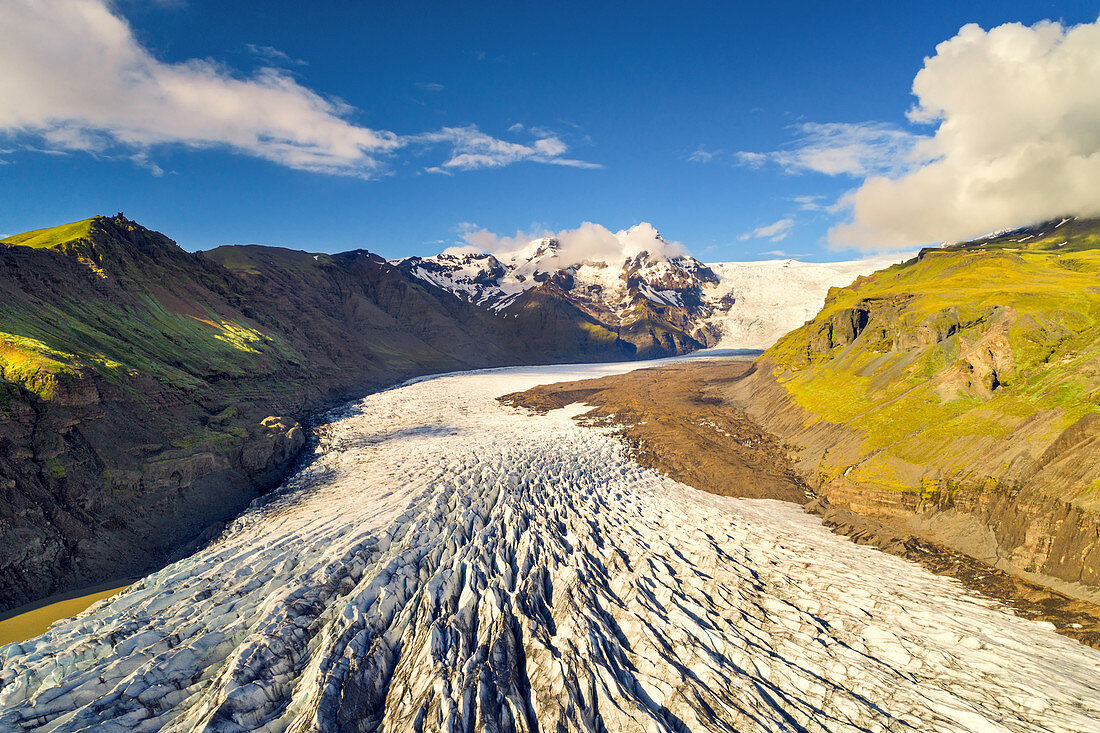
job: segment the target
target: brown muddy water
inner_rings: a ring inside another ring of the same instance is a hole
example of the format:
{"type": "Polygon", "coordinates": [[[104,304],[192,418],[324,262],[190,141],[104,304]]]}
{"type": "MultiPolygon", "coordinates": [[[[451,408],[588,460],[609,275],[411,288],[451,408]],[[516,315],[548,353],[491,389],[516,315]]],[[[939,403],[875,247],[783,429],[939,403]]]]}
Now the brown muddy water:
{"type": "Polygon", "coordinates": [[[48,630],[51,624],[59,620],[77,615],[99,600],[113,596],[128,587],[128,583],[123,585],[101,588],[86,594],[59,600],[48,601],[43,605],[29,609],[7,618],[0,620],[0,646],[15,642],[21,642],[40,635],[48,630]]]}

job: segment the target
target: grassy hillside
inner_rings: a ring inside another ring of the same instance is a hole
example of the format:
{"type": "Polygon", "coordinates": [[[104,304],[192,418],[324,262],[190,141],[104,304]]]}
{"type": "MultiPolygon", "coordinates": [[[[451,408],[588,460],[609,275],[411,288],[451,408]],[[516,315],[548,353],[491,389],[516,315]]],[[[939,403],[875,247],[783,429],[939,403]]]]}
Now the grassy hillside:
{"type": "Polygon", "coordinates": [[[1100,265],[1100,220],[1059,220],[983,240],[922,251],[918,257],[831,291],[823,309],[813,320],[783,337],[763,355],[761,364],[782,388],[789,404],[779,399],[763,419],[803,448],[802,463],[826,493],[866,510],[900,514],[937,511],[982,515],[982,526],[954,526],[953,533],[992,532],[985,550],[1016,567],[1043,573],[1061,562],[1056,553],[1081,554],[1071,579],[1100,584],[1100,542],[1088,538],[1100,509],[1100,265]]]}
{"type": "Polygon", "coordinates": [[[43,399],[52,399],[60,389],[91,372],[117,385],[132,384],[131,377],[142,374],[185,391],[200,388],[207,379],[273,372],[288,363],[304,360],[276,334],[263,332],[219,296],[226,288],[224,276],[178,248],[171,240],[124,220],[99,217],[3,239],[13,256],[21,246],[50,251],[26,253],[17,267],[9,267],[0,288],[0,373],[5,381],[23,386],[43,399]],[[53,275],[73,287],[53,287],[53,275]]]}
{"type": "Polygon", "coordinates": [[[924,251],[916,259],[860,279],[849,288],[833,289],[817,318],[784,337],[766,355],[782,370],[780,380],[802,407],[823,418],[867,431],[867,448],[886,448],[907,460],[922,462],[942,451],[943,440],[973,435],[1002,439],[1042,413],[1045,437],[1055,435],[1090,413],[1100,412],[1100,223],[1094,220],[1044,227],[987,241],[924,251]]]}
{"type": "Polygon", "coordinates": [[[58,248],[65,244],[89,237],[93,226],[98,217],[83,220],[50,228],[35,230],[11,236],[0,240],[0,244],[25,246],[36,248],[58,248]]]}
{"type": "Polygon", "coordinates": [[[228,246],[204,253],[187,253],[171,240],[120,216],[91,219],[10,237],[0,242],[0,563],[0,610],[56,592],[140,571],[213,522],[232,514],[281,477],[305,439],[297,420],[320,408],[415,375],[467,368],[557,361],[622,359],[632,355],[614,334],[590,333],[590,325],[571,313],[552,310],[507,319],[413,280],[381,258],[361,250],[329,255],[258,246],[228,246]]]}

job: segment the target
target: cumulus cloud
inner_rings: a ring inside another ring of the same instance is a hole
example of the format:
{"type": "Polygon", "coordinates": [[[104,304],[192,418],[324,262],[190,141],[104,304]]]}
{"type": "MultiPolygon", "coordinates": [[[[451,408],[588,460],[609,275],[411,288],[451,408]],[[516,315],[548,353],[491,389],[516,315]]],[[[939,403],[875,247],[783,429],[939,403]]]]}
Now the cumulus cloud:
{"type": "Polygon", "coordinates": [[[546,237],[555,237],[559,242],[558,257],[563,266],[592,262],[620,263],[643,252],[659,257],[673,257],[687,255],[687,250],[680,242],[663,240],[654,226],[645,221],[627,229],[614,232],[601,225],[585,221],[579,227],[555,232],[544,229],[537,229],[526,232],[518,230],[514,236],[501,236],[484,229],[472,227],[462,233],[462,237],[466,242],[479,250],[492,253],[500,259],[523,258],[531,254],[528,250],[531,242],[546,237]]]}
{"type": "Polygon", "coordinates": [[[740,235],[739,239],[743,241],[756,238],[766,238],[774,242],[779,242],[786,238],[790,232],[795,222],[792,218],[783,218],[771,224],[759,227],[740,235]]]}
{"type": "Polygon", "coordinates": [[[402,145],[396,134],[359,127],[344,119],[351,110],[306,88],[280,71],[266,67],[250,78],[238,78],[212,62],[197,60],[176,64],[161,63],[137,43],[128,24],[99,0],[15,0],[0,13],[0,69],[0,131],[37,134],[51,148],[102,152],[116,146],[139,149],[168,142],[197,147],[219,145],[295,168],[330,172],[372,172],[380,166],[379,158],[402,145]]]}
{"type": "MultiPolygon", "coordinates": [[[[138,43],[128,23],[103,0],[6,0],[0,16],[0,132],[29,150],[81,151],[129,158],[155,172],[160,170],[148,153],[154,146],[171,144],[194,148],[220,147],[299,170],[373,177],[385,172],[395,152],[414,145],[450,143],[452,152],[440,169],[456,170],[505,165],[523,160],[585,168],[595,165],[563,157],[567,145],[554,135],[542,136],[529,145],[498,140],[474,127],[450,128],[427,135],[400,135],[355,124],[353,107],[305,87],[283,70],[266,66],[247,78],[213,61],[194,59],[175,64],[160,61],[138,43]]],[[[283,52],[264,46],[249,46],[252,52],[273,62],[293,61],[283,52]]]]}
{"type": "Polygon", "coordinates": [[[830,175],[866,176],[873,174],[898,174],[926,160],[922,143],[925,137],[879,122],[845,123],[810,123],[794,125],[799,137],[785,149],[767,152],[738,151],[733,158],[741,165],[758,168],[769,162],[777,164],[790,173],[815,172],[830,175]]]}
{"type": "Polygon", "coordinates": [[[1100,213],[1100,21],[1067,28],[1048,20],[1029,27],[1014,22],[987,31],[973,24],[962,27],[956,36],[938,45],[914,79],[913,92],[918,100],[908,116],[916,124],[937,124],[934,136],[919,143],[919,155],[930,161],[897,177],[873,175],[844,199],[851,208],[851,221],[830,230],[833,243],[871,248],[894,247],[944,240],[963,240],[994,230],[1068,214],[1091,215],[1100,213]]]}
{"type": "Polygon", "coordinates": [[[556,134],[540,137],[529,144],[505,141],[486,134],[473,126],[462,127],[446,127],[437,132],[416,136],[417,140],[427,143],[445,143],[451,145],[451,157],[440,165],[428,168],[429,172],[447,173],[457,170],[468,170],[500,167],[523,161],[529,161],[584,169],[601,168],[599,164],[563,157],[569,148],[556,134]]]}

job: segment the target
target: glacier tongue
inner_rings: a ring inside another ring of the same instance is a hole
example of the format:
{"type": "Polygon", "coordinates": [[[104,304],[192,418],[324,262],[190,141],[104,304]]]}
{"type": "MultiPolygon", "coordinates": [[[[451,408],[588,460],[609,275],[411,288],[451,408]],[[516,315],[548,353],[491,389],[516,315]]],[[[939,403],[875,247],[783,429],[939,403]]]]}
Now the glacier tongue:
{"type": "Polygon", "coordinates": [[[1100,653],[968,593],[958,583],[835,535],[796,506],[771,501],[730,499],[701,493],[634,464],[614,436],[569,421],[570,408],[540,418],[499,405],[494,396],[541,383],[625,371],[630,365],[495,370],[442,376],[371,396],[343,410],[328,427],[316,459],[269,499],[242,515],[217,542],[27,642],[0,649],[0,730],[183,730],[585,731],[782,730],[1093,731],[1100,728],[1100,653]]]}

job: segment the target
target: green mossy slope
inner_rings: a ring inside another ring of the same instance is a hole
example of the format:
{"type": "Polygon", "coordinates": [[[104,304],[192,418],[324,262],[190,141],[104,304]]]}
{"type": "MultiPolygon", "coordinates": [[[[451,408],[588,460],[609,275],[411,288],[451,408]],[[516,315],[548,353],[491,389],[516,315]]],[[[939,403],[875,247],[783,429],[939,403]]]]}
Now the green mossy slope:
{"type": "Polygon", "coordinates": [[[30,246],[41,251],[29,255],[0,287],[4,297],[0,301],[0,374],[7,381],[19,384],[45,399],[52,399],[58,388],[91,371],[118,385],[132,384],[131,376],[145,375],[184,391],[197,389],[212,379],[274,373],[289,363],[300,363],[304,360],[277,335],[260,330],[219,295],[226,289],[224,273],[182,250],[166,237],[121,218],[94,217],[85,221],[8,238],[2,242],[19,254],[18,248],[30,246]],[[49,275],[56,273],[73,287],[53,287],[49,275]]]}
{"type": "Polygon", "coordinates": [[[783,337],[764,356],[775,365],[777,376],[801,407],[826,420],[865,430],[868,449],[888,449],[906,460],[920,462],[943,456],[943,440],[973,435],[1002,439],[1042,412],[1047,413],[1046,430],[1055,434],[1091,413],[1100,412],[1100,221],[1070,221],[1055,229],[1055,223],[985,241],[923,251],[917,258],[856,281],[851,287],[832,290],[822,311],[810,322],[783,337]]]}
{"type": "Polygon", "coordinates": [[[829,499],[867,513],[900,517],[951,545],[1011,570],[1097,586],[1100,579],[1100,220],[1062,219],[982,240],[922,251],[917,257],[830,291],[825,306],[813,320],[784,336],[761,357],[751,388],[768,396],[755,414],[767,427],[799,447],[800,468],[829,499]]]}

